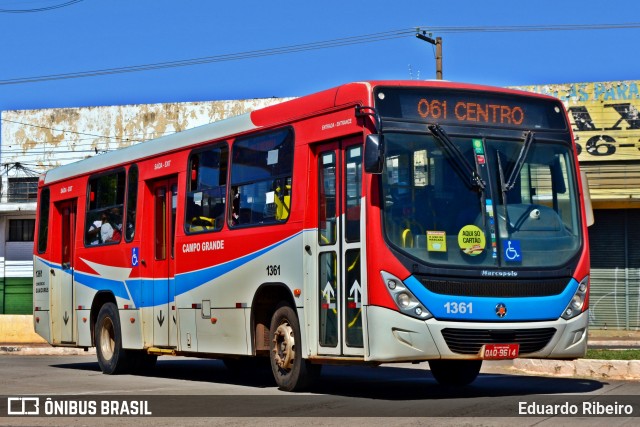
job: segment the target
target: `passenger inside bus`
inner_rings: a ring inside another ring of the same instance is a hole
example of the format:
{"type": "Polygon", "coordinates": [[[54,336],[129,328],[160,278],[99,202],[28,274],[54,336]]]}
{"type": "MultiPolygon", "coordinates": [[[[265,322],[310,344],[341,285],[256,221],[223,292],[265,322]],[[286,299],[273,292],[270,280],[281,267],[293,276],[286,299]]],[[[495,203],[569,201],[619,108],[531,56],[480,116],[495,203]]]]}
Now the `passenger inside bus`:
{"type": "Polygon", "coordinates": [[[115,242],[119,242],[121,238],[122,218],[120,209],[116,207],[112,209],[106,209],[100,212],[100,219],[97,219],[92,222],[87,232],[88,238],[89,245],[97,245],[102,243],[115,242]]]}

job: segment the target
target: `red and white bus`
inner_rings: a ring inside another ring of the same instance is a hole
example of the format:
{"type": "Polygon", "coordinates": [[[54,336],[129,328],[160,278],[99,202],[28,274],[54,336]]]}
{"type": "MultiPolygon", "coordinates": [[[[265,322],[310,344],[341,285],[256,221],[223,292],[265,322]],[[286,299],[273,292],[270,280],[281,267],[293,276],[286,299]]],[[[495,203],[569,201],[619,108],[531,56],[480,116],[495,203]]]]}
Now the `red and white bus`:
{"type": "Polygon", "coordinates": [[[427,361],[438,383],[467,385],[477,377],[483,359],[538,358],[572,359],[585,355],[588,320],[589,258],[586,217],[575,145],[564,106],[555,98],[504,89],[446,82],[372,81],[345,85],[50,170],[40,178],[34,261],[34,323],[36,331],[54,346],[96,347],[99,364],[106,375],[151,367],[159,354],[222,358],[229,367],[250,366],[257,357],[269,358],[279,388],[300,391],[318,376],[323,363],[366,364],[427,361]]]}

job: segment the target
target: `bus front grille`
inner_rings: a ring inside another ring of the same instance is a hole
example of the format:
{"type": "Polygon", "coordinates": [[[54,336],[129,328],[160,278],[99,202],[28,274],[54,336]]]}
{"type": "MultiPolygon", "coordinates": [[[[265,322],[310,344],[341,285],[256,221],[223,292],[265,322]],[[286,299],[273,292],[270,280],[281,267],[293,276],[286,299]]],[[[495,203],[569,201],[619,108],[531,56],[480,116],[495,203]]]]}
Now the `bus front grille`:
{"type": "Polygon", "coordinates": [[[472,354],[478,354],[484,344],[497,344],[516,343],[520,345],[519,353],[524,354],[533,353],[541,350],[547,345],[556,332],[556,328],[526,329],[498,330],[490,329],[468,329],[446,328],[442,330],[442,334],[450,350],[455,353],[471,355],[472,354]]]}
{"type": "Polygon", "coordinates": [[[572,277],[566,277],[550,279],[501,280],[463,280],[457,279],[449,280],[435,279],[420,277],[420,282],[430,291],[438,294],[477,297],[530,297],[560,295],[571,282],[572,277]]]}

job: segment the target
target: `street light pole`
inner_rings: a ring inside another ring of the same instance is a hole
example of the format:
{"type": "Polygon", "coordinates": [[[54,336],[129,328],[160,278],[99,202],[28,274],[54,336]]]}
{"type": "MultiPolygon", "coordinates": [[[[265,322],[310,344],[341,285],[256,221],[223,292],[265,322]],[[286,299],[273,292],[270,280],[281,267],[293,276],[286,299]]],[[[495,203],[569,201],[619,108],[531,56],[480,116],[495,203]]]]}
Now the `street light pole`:
{"type": "Polygon", "coordinates": [[[442,66],[442,37],[436,37],[434,41],[434,39],[426,35],[426,30],[421,33],[416,33],[416,37],[433,45],[435,45],[436,49],[436,79],[441,80],[443,79],[442,66]]]}

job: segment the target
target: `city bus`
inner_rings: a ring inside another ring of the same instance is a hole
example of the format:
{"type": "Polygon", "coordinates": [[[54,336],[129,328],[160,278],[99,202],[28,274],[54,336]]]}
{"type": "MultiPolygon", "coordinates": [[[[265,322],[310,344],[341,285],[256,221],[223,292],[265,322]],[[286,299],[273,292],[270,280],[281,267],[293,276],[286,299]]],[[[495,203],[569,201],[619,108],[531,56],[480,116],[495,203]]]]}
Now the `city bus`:
{"type": "Polygon", "coordinates": [[[575,144],[564,106],[556,98],[506,89],[438,81],[373,81],[352,83],[48,170],[39,180],[36,234],[34,245],[34,328],[52,345],[95,349],[103,374],[134,373],[153,367],[159,355],[219,358],[230,368],[242,372],[268,360],[278,388],[288,391],[305,390],[318,379],[323,364],[364,365],[428,361],[432,375],[439,384],[465,385],[475,381],[484,360],[526,358],[575,359],[585,355],[588,323],[589,257],[585,203],[575,144]]]}

